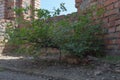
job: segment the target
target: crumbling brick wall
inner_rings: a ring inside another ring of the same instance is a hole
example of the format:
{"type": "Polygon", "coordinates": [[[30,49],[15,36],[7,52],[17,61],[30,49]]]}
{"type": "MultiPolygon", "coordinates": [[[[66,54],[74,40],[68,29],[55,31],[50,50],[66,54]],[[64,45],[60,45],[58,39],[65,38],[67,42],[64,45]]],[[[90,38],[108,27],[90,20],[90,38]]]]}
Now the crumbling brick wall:
{"type": "MultiPolygon", "coordinates": [[[[2,42],[4,38],[5,28],[8,22],[13,22],[14,23],[15,18],[19,15],[15,14],[14,9],[15,8],[19,8],[23,7],[21,8],[25,7],[24,8],[31,5],[34,9],[39,9],[40,7],[40,0],[0,0],[0,53],[2,52],[4,46],[1,42],[2,42]]],[[[27,19],[27,15],[28,16],[34,15],[31,13],[33,12],[29,10],[28,13],[29,14],[23,14],[25,13],[22,14],[25,20],[29,20],[31,19],[27,19]]]]}
{"type": "Polygon", "coordinates": [[[4,41],[5,31],[5,27],[7,26],[7,22],[11,22],[9,20],[1,19],[0,20],[0,56],[3,51],[5,45],[3,39],[4,41]]]}
{"type": "Polygon", "coordinates": [[[5,11],[4,6],[4,1],[2,0],[0,0],[0,19],[3,19],[4,17],[4,9],[5,11]]]}
{"type": "Polygon", "coordinates": [[[120,55],[120,0],[75,0],[76,4],[76,8],[78,9],[78,12],[82,12],[81,11],[86,9],[86,8],[91,6],[92,5],[98,4],[96,5],[99,7],[103,7],[105,9],[105,13],[103,15],[102,20],[103,18],[103,23],[102,27],[106,29],[107,32],[106,32],[104,36],[105,44],[105,49],[106,47],[105,51],[106,53],[116,55],[120,55]]]}
{"type": "MultiPolygon", "coordinates": [[[[31,5],[34,9],[39,9],[40,7],[40,0],[0,0],[0,19],[13,19],[17,16],[16,15],[14,11],[14,8],[22,7],[26,8],[26,7],[31,5]]],[[[28,11],[28,14],[24,15],[24,17],[29,16],[31,16],[33,11],[28,11]]],[[[23,12],[23,14],[24,14],[24,13],[23,12]]]]}

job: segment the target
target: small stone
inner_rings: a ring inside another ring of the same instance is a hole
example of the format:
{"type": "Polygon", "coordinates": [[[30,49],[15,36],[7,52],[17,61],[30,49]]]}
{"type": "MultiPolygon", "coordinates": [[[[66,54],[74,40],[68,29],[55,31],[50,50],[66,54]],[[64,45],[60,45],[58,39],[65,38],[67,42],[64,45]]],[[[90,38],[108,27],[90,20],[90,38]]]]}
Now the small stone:
{"type": "Polygon", "coordinates": [[[120,73],[120,70],[116,69],[115,72],[120,73]]]}
{"type": "Polygon", "coordinates": [[[116,76],[112,76],[112,78],[116,79],[116,76]]]}
{"type": "Polygon", "coordinates": [[[35,58],[33,57],[28,57],[28,59],[32,60],[33,59],[35,58]]]}
{"type": "Polygon", "coordinates": [[[88,76],[90,76],[90,73],[87,73],[88,76]]]}
{"type": "Polygon", "coordinates": [[[105,80],[105,78],[103,76],[101,80],[105,80]]]}
{"type": "Polygon", "coordinates": [[[53,78],[51,77],[47,80],[53,80],[53,78]]]}
{"type": "Polygon", "coordinates": [[[117,65],[116,63],[116,67],[120,67],[120,66],[119,62],[117,65]]]}
{"type": "Polygon", "coordinates": [[[102,71],[95,71],[94,74],[95,76],[103,74],[102,73],[102,71]]]}
{"type": "Polygon", "coordinates": [[[99,59],[95,57],[91,56],[88,56],[88,58],[89,60],[98,61],[99,59]]]}

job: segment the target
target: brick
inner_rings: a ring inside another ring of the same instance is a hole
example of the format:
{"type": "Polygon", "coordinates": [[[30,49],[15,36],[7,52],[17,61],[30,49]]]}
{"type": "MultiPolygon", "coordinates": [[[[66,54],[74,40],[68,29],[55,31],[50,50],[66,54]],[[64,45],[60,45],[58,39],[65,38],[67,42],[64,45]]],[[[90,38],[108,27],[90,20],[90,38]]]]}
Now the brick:
{"type": "Polygon", "coordinates": [[[108,28],[108,25],[105,23],[103,23],[102,26],[102,28],[106,28],[104,29],[108,28]]]}
{"type": "Polygon", "coordinates": [[[103,23],[108,23],[109,18],[103,18],[103,23]]]}
{"type": "Polygon", "coordinates": [[[110,21],[112,22],[106,23],[108,27],[114,27],[115,25],[115,21],[110,21]]]}
{"type": "Polygon", "coordinates": [[[105,43],[108,45],[115,44],[116,43],[116,39],[107,39],[109,40],[105,40],[105,43]]]}
{"type": "Polygon", "coordinates": [[[114,49],[119,49],[119,46],[117,45],[107,45],[106,48],[109,49],[113,50],[114,49]]]}
{"type": "Polygon", "coordinates": [[[76,3],[81,3],[83,1],[81,0],[75,0],[76,3]]]}
{"type": "Polygon", "coordinates": [[[120,1],[119,1],[115,3],[114,6],[115,8],[119,8],[120,6],[120,1]]]}
{"type": "Polygon", "coordinates": [[[119,13],[119,9],[112,9],[114,10],[107,11],[104,15],[104,17],[107,17],[111,15],[118,14],[119,13]]]}
{"type": "Polygon", "coordinates": [[[114,4],[112,4],[108,6],[107,5],[106,10],[110,10],[114,9],[114,4]]]}
{"type": "Polygon", "coordinates": [[[114,38],[115,39],[120,38],[120,32],[115,32],[117,33],[111,33],[107,34],[104,36],[106,40],[107,39],[113,39],[114,38]]]}
{"type": "Polygon", "coordinates": [[[120,44],[120,39],[110,39],[105,41],[107,45],[111,45],[120,44]]]}
{"type": "Polygon", "coordinates": [[[116,28],[114,27],[110,28],[109,28],[108,32],[111,33],[115,32],[116,28]]]}
{"type": "Polygon", "coordinates": [[[120,25],[116,27],[116,31],[120,31],[120,25]]]}
{"type": "Polygon", "coordinates": [[[116,39],[116,44],[120,44],[120,39],[116,39]]]}
{"type": "Polygon", "coordinates": [[[107,6],[113,3],[119,1],[117,0],[106,0],[104,4],[104,6],[107,6]]]}
{"type": "Polygon", "coordinates": [[[109,22],[110,22],[120,19],[120,14],[115,15],[109,16],[109,22]]]}
{"type": "Polygon", "coordinates": [[[115,25],[120,25],[120,20],[116,20],[118,21],[115,21],[115,25]]]}
{"type": "Polygon", "coordinates": [[[115,45],[118,49],[119,46],[120,49],[120,46],[117,45],[120,45],[120,39],[111,39],[109,40],[105,40],[106,45],[107,43],[107,48],[109,49],[113,49],[115,45]]]}

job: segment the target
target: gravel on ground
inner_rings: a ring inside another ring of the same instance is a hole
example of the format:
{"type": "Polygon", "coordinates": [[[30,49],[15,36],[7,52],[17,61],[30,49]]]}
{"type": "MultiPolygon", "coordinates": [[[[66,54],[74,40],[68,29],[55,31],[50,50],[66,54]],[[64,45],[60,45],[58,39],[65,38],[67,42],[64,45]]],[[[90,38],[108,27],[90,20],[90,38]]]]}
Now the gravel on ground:
{"type": "Polygon", "coordinates": [[[0,65],[1,69],[0,70],[0,80],[120,80],[120,63],[111,63],[100,61],[94,61],[92,62],[88,65],[72,65],[64,63],[59,63],[55,61],[51,61],[41,60],[35,61],[31,58],[17,57],[2,56],[1,58],[0,56],[0,65]]]}

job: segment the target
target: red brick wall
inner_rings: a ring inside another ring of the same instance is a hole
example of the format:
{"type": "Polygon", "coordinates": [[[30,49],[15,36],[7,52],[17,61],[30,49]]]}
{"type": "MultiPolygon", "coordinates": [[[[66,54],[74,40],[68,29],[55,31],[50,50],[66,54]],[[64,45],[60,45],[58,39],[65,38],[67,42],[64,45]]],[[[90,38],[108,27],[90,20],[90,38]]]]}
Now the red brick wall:
{"type": "Polygon", "coordinates": [[[5,0],[5,7],[4,5],[5,9],[5,13],[4,11],[5,15],[4,14],[5,17],[3,18],[8,19],[13,19],[15,16],[15,14],[13,10],[15,5],[15,4],[14,0],[5,0]]]}
{"type": "MultiPolygon", "coordinates": [[[[2,52],[4,48],[5,51],[4,46],[2,42],[4,38],[4,36],[5,28],[7,24],[6,23],[10,22],[8,21],[13,22],[14,25],[14,20],[16,16],[17,18],[17,16],[14,11],[13,9],[16,7],[25,7],[26,6],[25,3],[29,6],[31,5],[35,8],[39,9],[40,7],[40,0],[0,0],[0,55],[2,52]]],[[[25,20],[27,19],[28,21],[27,16],[31,16],[32,15],[32,11],[28,11],[28,14],[23,14],[25,13],[22,14],[25,20]]]]}
{"type": "MultiPolygon", "coordinates": [[[[32,6],[36,9],[36,8],[39,9],[40,7],[40,0],[0,0],[0,19],[13,19],[17,16],[16,15],[13,9],[16,7],[26,7],[31,5],[32,6]]],[[[25,18],[25,20],[27,16],[31,16],[32,14],[30,13],[34,11],[28,11],[28,14],[23,14],[25,18]]]]}
{"type": "Polygon", "coordinates": [[[76,7],[78,10],[78,12],[80,12],[90,6],[93,5],[97,4],[97,6],[102,7],[105,9],[105,12],[103,17],[102,18],[104,23],[102,27],[106,29],[107,32],[106,33],[104,37],[106,45],[105,47],[106,47],[105,51],[110,54],[114,54],[118,55],[116,54],[120,55],[120,0],[75,0],[76,2],[76,7]]]}
{"type": "Polygon", "coordinates": [[[4,1],[2,0],[0,0],[0,19],[3,19],[4,17],[4,9],[5,11],[4,6],[4,1]]]}

